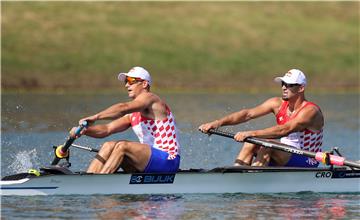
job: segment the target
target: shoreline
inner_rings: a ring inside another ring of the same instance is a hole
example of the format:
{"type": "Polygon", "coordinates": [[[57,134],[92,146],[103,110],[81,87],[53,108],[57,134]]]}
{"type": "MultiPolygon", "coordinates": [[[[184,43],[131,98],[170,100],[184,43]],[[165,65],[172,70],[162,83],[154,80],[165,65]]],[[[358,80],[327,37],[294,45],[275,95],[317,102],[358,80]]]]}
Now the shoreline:
{"type": "MultiPolygon", "coordinates": [[[[263,88],[253,87],[230,88],[228,87],[201,88],[189,87],[163,88],[157,88],[155,87],[151,90],[156,93],[181,94],[216,94],[223,94],[246,93],[253,94],[268,93],[272,93],[276,94],[282,91],[278,87],[274,86],[270,87],[265,85],[263,88]]],[[[107,88],[107,89],[100,87],[92,87],[91,92],[89,89],[83,88],[70,87],[68,88],[59,88],[55,89],[43,88],[19,88],[13,89],[5,88],[1,88],[1,94],[23,94],[27,93],[34,94],[97,94],[113,94],[122,93],[126,94],[126,91],[121,89],[121,87],[115,88],[107,88]]],[[[360,94],[360,87],[318,87],[315,86],[307,88],[306,93],[317,94],[360,94]]]]}

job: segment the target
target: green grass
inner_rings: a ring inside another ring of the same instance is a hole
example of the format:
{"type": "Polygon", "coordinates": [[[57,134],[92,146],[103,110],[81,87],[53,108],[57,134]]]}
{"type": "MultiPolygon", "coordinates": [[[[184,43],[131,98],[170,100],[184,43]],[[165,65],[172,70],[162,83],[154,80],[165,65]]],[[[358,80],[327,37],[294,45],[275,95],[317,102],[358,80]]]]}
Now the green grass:
{"type": "Polygon", "coordinates": [[[2,2],[2,89],[7,90],[29,89],[38,90],[52,90],[87,89],[110,90],[117,89],[119,84],[116,80],[116,72],[129,70],[134,65],[144,66],[152,73],[155,88],[166,90],[192,90],[196,91],[219,90],[223,91],[242,90],[261,91],[277,88],[271,81],[274,77],[294,67],[302,69],[307,75],[312,89],[329,90],[359,90],[359,2],[159,2],[2,2]]]}

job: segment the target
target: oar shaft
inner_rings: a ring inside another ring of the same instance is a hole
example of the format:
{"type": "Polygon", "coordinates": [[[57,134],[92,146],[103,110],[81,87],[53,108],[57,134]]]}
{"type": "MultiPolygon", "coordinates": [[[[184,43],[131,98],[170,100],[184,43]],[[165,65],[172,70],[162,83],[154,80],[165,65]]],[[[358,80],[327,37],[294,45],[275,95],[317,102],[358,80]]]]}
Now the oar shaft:
{"type": "Polygon", "coordinates": [[[235,134],[234,134],[224,131],[216,129],[210,129],[208,132],[211,134],[215,134],[221,136],[222,136],[230,138],[234,138],[235,134]]]}
{"type": "Polygon", "coordinates": [[[74,144],[71,145],[71,146],[76,148],[86,150],[92,152],[99,152],[99,150],[94,148],[83,146],[78,145],[74,144]]]}
{"type": "MultiPolygon", "coordinates": [[[[311,152],[302,150],[277,142],[269,140],[266,140],[258,138],[253,137],[249,137],[245,139],[245,143],[246,142],[266,147],[284,151],[295,154],[298,154],[310,157],[315,157],[316,153],[311,152]]],[[[235,134],[215,129],[211,129],[210,128],[209,133],[218,135],[234,139],[235,134]]]]}
{"type": "Polygon", "coordinates": [[[253,137],[249,137],[245,139],[245,142],[251,143],[262,146],[275,149],[280,150],[294,154],[303,155],[309,157],[315,158],[316,154],[316,153],[308,151],[306,151],[287,145],[277,142],[269,140],[266,140],[258,138],[253,137]]]}
{"type": "Polygon", "coordinates": [[[357,168],[360,169],[360,164],[356,162],[352,161],[345,160],[344,163],[344,165],[351,167],[357,168]]]}
{"type": "MultiPolygon", "coordinates": [[[[351,167],[359,168],[360,170],[360,164],[356,162],[348,160],[345,160],[345,158],[340,156],[332,155],[327,154],[323,152],[317,152],[317,153],[304,150],[296,148],[293,147],[285,144],[270,140],[260,139],[262,138],[251,137],[245,138],[245,142],[251,143],[262,146],[287,152],[294,154],[303,155],[312,158],[316,159],[318,161],[326,164],[327,159],[329,163],[333,165],[343,166],[343,165],[351,167]]],[[[227,132],[215,129],[211,129],[208,131],[210,134],[214,134],[234,139],[234,134],[227,132]]]]}

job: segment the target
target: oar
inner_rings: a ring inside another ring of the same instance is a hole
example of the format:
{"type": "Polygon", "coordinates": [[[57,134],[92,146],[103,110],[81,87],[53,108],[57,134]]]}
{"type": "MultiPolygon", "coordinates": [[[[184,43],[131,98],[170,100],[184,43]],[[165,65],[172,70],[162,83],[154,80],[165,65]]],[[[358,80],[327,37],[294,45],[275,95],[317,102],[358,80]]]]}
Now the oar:
{"type": "MultiPolygon", "coordinates": [[[[64,158],[67,158],[69,154],[68,151],[69,148],[75,140],[76,138],[70,136],[67,140],[64,145],[59,145],[61,146],[56,147],[55,152],[55,157],[52,162],[51,165],[57,165],[60,160],[64,158]]],[[[88,122],[87,121],[83,121],[81,125],[79,125],[75,131],[75,136],[76,136],[80,135],[81,131],[88,126],[88,122]]]]}
{"type": "MultiPolygon", "coordinates": [[[[347,166],[356,168],[360,169],[360,164],[356,162],[348,160],[347,160],[343,157],[322,152],[312,152],[296,148],[276,141],[264,139],[253,137],[249,137],[245,139],[245,142],[263,146],[269,148],[275,149],[287,152],[294,154],[303,155],[308,157],[313,158],[320,162],[328,165],[347,166]]],[[[234,134],[223,131],[216,129],[209,129],[208,133],[222,136],[234,139],[234,134]]]]}
{"type": "Polygon", "coordinates": [[[85,146],[75,145],[77,144],[72,144],[71,146],[79,149],[86,150],[92,152],[99,152],[99,150],[98,149],[85,146]]]}

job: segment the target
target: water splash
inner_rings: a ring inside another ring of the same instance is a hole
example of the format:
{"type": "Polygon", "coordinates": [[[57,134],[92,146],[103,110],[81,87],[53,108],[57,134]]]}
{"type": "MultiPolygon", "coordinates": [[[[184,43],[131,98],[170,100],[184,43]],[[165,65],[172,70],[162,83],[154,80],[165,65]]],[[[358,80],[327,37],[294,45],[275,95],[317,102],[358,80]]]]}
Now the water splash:
{"type": "Polygon", "coordinates": [[[24,108],[22,105],[16,105],[16,109],[17,111],[21,111],[25,109],[24,108]]]}
{"type": "Polygon", "coordinates": [[[38,158],[36,149],[33,149],[29,151],[22,151],[18,152],[15,156],[12,156],[13,161],[9,166],[9,168],[12,172],[17,173],[26,172],[31,168],[39,167],[38,158]]]}

